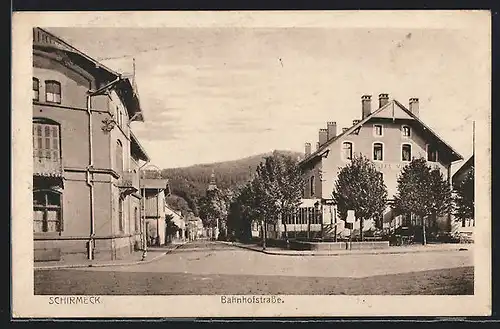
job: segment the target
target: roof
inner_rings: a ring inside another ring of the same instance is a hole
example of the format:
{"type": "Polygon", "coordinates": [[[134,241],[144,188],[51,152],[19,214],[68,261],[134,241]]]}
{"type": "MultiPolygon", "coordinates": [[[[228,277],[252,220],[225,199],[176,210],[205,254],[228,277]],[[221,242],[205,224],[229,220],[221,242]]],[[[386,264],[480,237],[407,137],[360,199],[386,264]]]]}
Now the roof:
{"type": "Polygon", "coordinates": [[[111,80],[119,78],[121,83],[116,84],[117,89],[125,104],[130,117],[137,121],[144,121],[143,112],[140,106],[138,94],[135,88],[135,82],[131,81],[131,77],[126,76],[108,67],[94,59],[48,31],[38,27],[33,29],[33,48],[46,49],[44,48],[55,49],[63,52],[69,56],[70,60],[94,74],[99,73],[111,80]]]}
{"type": "Polygon", "coordinates": [[[140,187],[146,189],[159,189],[163,190],[168,188],[168,179],[141,179],[140,182],[140,187]]]}
{"type": "Polygon", "coordinates": [[[414,114],[406,108],[406,107],[396,100],[391,100],[386,104],[373,112],[364,119],[355,124],[345,131],[333,138],[329,140],[318,148],[315,152],[308,156],[300,162],[300,165],[306,164],[313,159],[319,156],[321,156],[328,151],[328,147],[333,143],[338,140],[342,137],[350,134],[357,129],[367,122],[372,119],[379,113],[388,108],[392,105],[396,104],[402,110],[419,124],[441,142],[449,149],[451,154],[455,156],[453,161],[461,160],[464,158],[448,144],[431,129],[426,125],[414,114]]]}
{"type": "Polygon", "coordinates": [[[139,142],[139,141],[133,132],[130,129],[131,147],[131,151],[132,155],[136,155],[137,158],[144,161],[150,161],[150,159],[142,145],[139,142]]]}
{"type": "Polygon", "coordinates": [[[453,175],[452,180],[454,180],[468,170],[474,166],[474,155],[472,155],[466,162],[462,164],[462,165],[453,175]]]}

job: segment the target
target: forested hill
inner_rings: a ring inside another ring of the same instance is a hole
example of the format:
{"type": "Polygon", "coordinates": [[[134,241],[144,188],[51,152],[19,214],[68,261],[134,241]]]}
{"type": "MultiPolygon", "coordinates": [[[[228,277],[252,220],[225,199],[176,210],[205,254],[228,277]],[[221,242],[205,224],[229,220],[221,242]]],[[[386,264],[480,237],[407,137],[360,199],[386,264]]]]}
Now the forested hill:
{"type": "MultiPolygon", "coordinates": [[[[255,172],[260,162],[267,156],[273,153],[269,152],[236,160],[204,164],[199,164],[187,167],[164,169],[162,171],[162,178],[168,178],[173,196],[168,200],[171,205],[179,210],[191,210],[197,215],[197,200],[204,196],[210,180],[212,172],[214,172],[217,186],[222,189],[232,188],[246,183],[255,172]],[[179,200],[178,196],[185,200],[179,200]],[[183,209],[187,206],[190,209],[183,209]]],[[[284,151],[278,150],[277,153],[288,155],[296,158],[303,155],[301,153],[290,151],[284,151]]]]}

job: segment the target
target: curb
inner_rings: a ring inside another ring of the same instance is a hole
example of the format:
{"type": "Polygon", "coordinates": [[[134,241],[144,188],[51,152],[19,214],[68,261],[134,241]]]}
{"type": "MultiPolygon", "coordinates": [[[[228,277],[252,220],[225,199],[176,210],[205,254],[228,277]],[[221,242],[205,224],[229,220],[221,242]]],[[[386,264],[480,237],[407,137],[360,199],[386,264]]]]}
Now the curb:
{"type": "Polygon", "coordinates": [[[105,267],[127,266],[143,264],[147,264],[157,260],[163,257],[184,245],[186,243],[176,245],[174,248],[168,250],[153,258],[148,260],[142,260],[125,263],[114,263],[92,264],[83,264],[61,265],[54,265],[46,266],[34,267],[34,270],[44,270],[57,269],[80,268],[105,267]]]}
{"type": "Polygon", "coordinates": [[[305,253],[301,252],[293,253],[286,253],[278,251],[270,251],[259,249],[254,248],[231,243],[232,245],[240,248],[262,253],[270,255],[291,256],[341,256],[364,255],[371,255],[394,254],[405,254],[420,253],[437,252],[460,251],[470,251],[466,248],[448,249],[440,249],[418,250],[397,251],[377,252],[372,251],[351,253],[346,252],[340,253],[336,252],[328,253],[305,253]]]}

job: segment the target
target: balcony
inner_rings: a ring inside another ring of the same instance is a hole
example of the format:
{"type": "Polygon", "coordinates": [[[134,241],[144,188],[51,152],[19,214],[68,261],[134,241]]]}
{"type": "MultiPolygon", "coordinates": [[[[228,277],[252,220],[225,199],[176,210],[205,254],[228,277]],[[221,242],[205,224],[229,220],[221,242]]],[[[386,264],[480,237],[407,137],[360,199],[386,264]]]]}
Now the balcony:
{"type": "Polygon", "coordinates": [[[35,156],[33,158],[33,176],[50,177],[62,177],[63,175],[62,163],[61,159],[54,159],[49,157],[35,156]]]}
{"type": "Polygon", "coordinates": [[[119,178],[117,182],[117,186],[125,191],[131,193],[135,192],[139,190],[139,174],[132,171],[126,171],[122,173],[121,173],[119,178]]]}

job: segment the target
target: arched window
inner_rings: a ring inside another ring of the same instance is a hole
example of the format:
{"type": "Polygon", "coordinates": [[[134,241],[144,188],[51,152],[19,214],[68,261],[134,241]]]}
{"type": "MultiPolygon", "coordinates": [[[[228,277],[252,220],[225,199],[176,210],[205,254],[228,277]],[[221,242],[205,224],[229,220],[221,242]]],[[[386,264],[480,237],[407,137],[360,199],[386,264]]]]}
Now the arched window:
{"type": "Polygon", "coordinates": [[[46,82],[45,80],[45,88],[46,102],[55,103],[61,104],[61,85],[59,82],[51,80],[47,80],[46,82]]]}
{"type": "Polygon", "coordinates": [[[39,101],[39,80],[37,78],[33,78],[33,100],[39,101]]]}
{"type": "Polygon", "coordinates": [[[383,161],[383,144],[381,143],[374,143],[373,146],[373,160],[378,161],[383,161]]]}
{"type": "Polygon", "coordinates": [[[409,126],[404,125],[403,127],[402,125],[402,133],[403,137],[410,137],[411,135],[411,130],[409,126]]]}
{"type": "Polygon", "coordinates": [[[54,232],[62,232],[61,193],[51,190],[38,190],[33,192],[33,232],[37,233],[54,232]]]}
{"type": "Polygon", "coordinates": [[[315,194],[315,179],[314,175],[310,177],[310,195],[312,198],[315,194]]]}
{"type": "Polygon", "coordinates": [[[116,168],[117,172],[121,175],[122,174],[124,170],[123,161],[123,148],[122,144],[118,139],[117,141],[115,158],[116,162],[116,168]]]}
{"type": "Polygon", "coordinates": [[[412,155],[411,144],[403,144],[402,147],[402,152],[401,157],[402,155],[402,161],[411,161],[412,155]]]}
{"type": "Polygon", "coordinates": [[[124,219],[123,204],[123,200],[120,196],[119,198],[118,205],[118,210],[119,230],[120,232],[124,232],[124,219]]]}
{"type": "Polygon", "coordinates": [[[352,142],[344,142],[342,145],[342,151],[343,159],[346,160],[352,160],[353,152],[352,142]]]}

